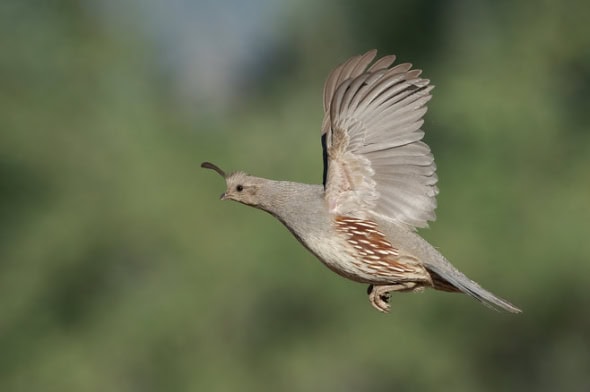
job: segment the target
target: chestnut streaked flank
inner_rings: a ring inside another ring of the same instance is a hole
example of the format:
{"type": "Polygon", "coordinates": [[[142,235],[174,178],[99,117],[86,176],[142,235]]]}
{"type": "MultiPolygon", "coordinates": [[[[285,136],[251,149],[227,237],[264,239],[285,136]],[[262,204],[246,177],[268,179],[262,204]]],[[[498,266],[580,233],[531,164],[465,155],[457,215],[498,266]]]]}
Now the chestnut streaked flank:
{"type": "Polygon", "coordinates": [[[367,284],[370,303],[379,311],[388,312],[390,292],[403,292],[420,291],[429,288],[449,292],[465,293],[494,309],[518,313],[520,309],[486,290],[459,271],[440,253],[414,231],[435,220],[436,197],[438,193],[436,168],[430,149],[422,140],[424,133],[421,129],[433,86],[407,63],[394,66],[395,56],[386,56],[374,61],[377,52],[373,50],[350,59],[332,71],[326,81],[323,94],[324,117],[321,129],[324,165],[322,185],[264,179],[239,172],[227,173],[212,163],[204,162],[201,166],[215,171],[225,179],[227,188],[220,198],[235,201],[267,211],[283,223],[299,241],[332,271],[354,281],[367,284]]]}

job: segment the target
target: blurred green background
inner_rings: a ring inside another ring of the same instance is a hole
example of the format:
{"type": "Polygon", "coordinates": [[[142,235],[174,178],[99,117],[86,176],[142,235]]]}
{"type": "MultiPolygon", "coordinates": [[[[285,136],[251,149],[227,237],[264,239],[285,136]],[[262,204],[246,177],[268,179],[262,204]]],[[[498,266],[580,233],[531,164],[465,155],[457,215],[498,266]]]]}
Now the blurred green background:
{"type": "Polygon", "coordinates": [[[590,2],[398,1],[238,1],[9,1],[0,2],[0,391],[527,391],[590,391],[590,240],[590,2]],[[440,171],[438,221],[420,232],[470,277],[524,309],[523,315],[496,314],[465,296],[434,292],[393,296],[391,314],[381,315],[369,306],[364,287],[334,275],[304,250],[276,220],[257,210],[217,200],[225,185],[217,175],[198,166],[209,159],[227,170],[241,169],[260,176],[306,182],[321,182],[321,88],[328,71],[348,57],[374,47],[415,64],[436,86],[424,127],[440,171]]]}

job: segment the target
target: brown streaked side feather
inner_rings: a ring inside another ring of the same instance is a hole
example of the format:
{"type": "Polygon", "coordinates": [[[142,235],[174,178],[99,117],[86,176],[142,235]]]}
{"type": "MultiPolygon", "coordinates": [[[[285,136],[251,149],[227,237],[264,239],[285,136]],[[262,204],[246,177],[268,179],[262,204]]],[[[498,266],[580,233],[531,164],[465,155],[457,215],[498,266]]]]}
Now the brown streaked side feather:
{"type": "Polygon", "coordinates": [[[369,273],[375,277],[374,282],[411,281],[422,282],[430,286],[430,279],[426,271],[419,261],[406,255],[400,256],[399,252],[378,228],[376,223],[370,220],[341,216],[336,216],[335,221],[337,231],[345,235],[349,244],[354,248],[356,259],[355,265],[360,270],[369,273]]]}

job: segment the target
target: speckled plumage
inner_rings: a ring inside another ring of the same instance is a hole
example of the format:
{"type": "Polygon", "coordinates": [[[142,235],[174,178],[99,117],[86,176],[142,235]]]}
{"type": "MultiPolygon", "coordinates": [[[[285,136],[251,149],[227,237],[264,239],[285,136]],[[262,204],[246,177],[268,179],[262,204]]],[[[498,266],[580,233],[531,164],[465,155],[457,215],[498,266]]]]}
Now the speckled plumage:
{"type": "Polygon", "coordinates": [[[264,179],[239,172],[227,174],[211,163],[203,163],[203,167],[214,169],[225,178],[227,189],[222,198],[236,201],[267,211],[281,221],[305,247],[333,271],[351,280],[369,284],[369,300],[375,308],[384,312],[389,310],[389,293],[395,291],[417,291],[429,287],[443,291],[467,293],[492,308],[520,312],[515,306],[484,289],[455,268],[433,247],[415,232],[415,228],[427,226],[427,222],[435,219],[437,180],[435,163],[429,148],[422,140],[424,133],[421,128],[432,88],[428,80],[419,77],[421,71],[411,69],[411,64],[402,64],[392,67],[395,56],[386,56],[374,62],[376,51],[371,51],[352,58],[331,72],[324,87],[324,120],[322,126],[322,144],[324,148],[324,185],[314,185],[264,179]]]}

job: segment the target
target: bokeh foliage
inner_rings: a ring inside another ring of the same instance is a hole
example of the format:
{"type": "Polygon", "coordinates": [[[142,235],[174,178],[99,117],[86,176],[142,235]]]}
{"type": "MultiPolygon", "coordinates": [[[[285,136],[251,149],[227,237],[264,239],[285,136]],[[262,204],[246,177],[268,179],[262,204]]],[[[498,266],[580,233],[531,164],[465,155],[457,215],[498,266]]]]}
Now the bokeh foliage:
{"type": "Polygon", "coordinates": [[[587,391],[590,384],[590,296],[587,289],[590,272],[590,114],[590,6],[583,2],[400,1],[334,1],[286,7],[279,50],[260,63],[282,65],[274,72],[260,73],[228,107],[216,112],[178,102],[171,87],[156,68],[158,53],[132,24],[126,31],[107,28],[108,19],[97,16],[84,1],[2,2],[0,14],[0,391],[204,390],[491,391],[502,390],[587,391]],[[432,292],[393,296],[393,313],[381,316],[368,305],[363,286],[338,278],[316,261],[270,215],[216,199],[223,189],[222,179],[197,167],[202,160],[212,160],[228,170],[240,169],[263,176],[317,183],[321,179],[319,134],[322,81],[332,65],[371,47],[415,63],[436,86],[424,127],[438,163],[441,190],[437,222],[422,233],[467,274],[524,309],[522,316],[494,313],[463,296],[432,292]]]}

